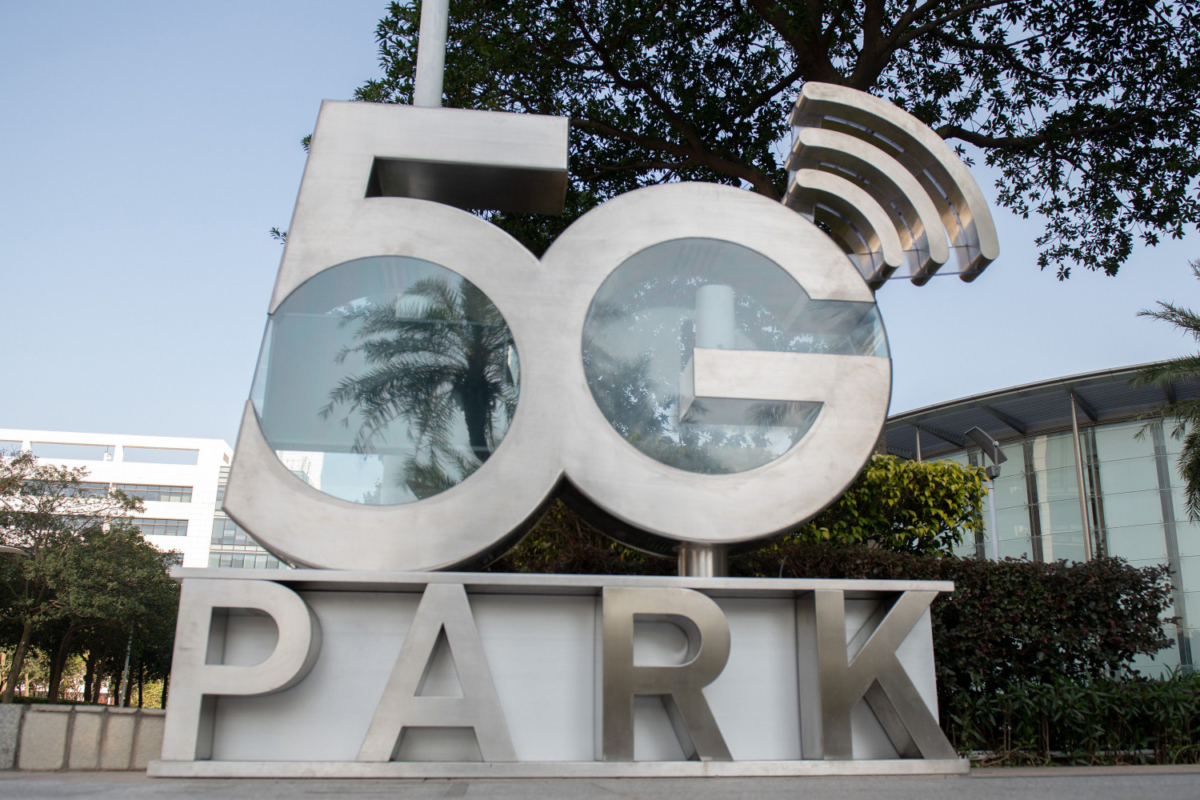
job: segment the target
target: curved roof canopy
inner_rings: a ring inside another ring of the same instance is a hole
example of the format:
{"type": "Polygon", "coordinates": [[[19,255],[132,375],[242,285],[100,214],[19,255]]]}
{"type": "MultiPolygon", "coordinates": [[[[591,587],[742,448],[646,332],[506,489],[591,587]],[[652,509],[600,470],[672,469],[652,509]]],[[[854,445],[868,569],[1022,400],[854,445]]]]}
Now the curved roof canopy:
{"type": "Polygon", "coordinates": [[[1000,442],[1035,434],[1067,429],[1071,426],[1071,397],[1075,398],[1079,424],[1083,425],[1124,420],[1150,408],[1180,399],[1200,398],[1200,382],[1178,381],[1167,387],[1130,387],[1129,381],[1145,364],[1122,368],[1105,370],[1049,380],[976,395],[906,412],[889,417],[885,428],[888,453],[910,459],[917,456],[917,431],[920,431],[921,458],[936,458],[962,449],[968,445],[964,433],[978,426],[1000,442]]]}

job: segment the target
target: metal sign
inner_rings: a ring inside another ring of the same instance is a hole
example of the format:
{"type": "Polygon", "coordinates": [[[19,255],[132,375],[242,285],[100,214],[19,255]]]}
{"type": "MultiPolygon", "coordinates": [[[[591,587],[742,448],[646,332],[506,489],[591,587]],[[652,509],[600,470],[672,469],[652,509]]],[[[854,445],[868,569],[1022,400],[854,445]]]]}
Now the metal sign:
{"type": "Polygon", "coordinates": [[[460,567],[494,559],[529,530],[561,484],[591,523],[628,544],[659,552],[683,551],[702,570],[718,569],[722,550],[771,537],[811,519],[845,490],[874,450],[885,419],[892,383],[886,338],[868,281],[878,283],[906,257],[913,261],[913,280],[923,281],[955,250],[968,280],[996,256],[994,230],[978,188],[949,148],[915,119],[860,92],[808,83],[797,107],[789,207],[737,188],[691,182],[632,191],[594,209],[570,226],[540,260],[498,228],[456,207],[546,211],[563,200],[567,153],[566,119],[459,110],[328,102],[322,107],[274,292],[251,400],[247,403],[223,507],[267,548],[291,563],[322,568],[420,570],[460,567]],[[804,214],[835,230],[833,239],[804,214]]]}
{"type": "MultiPolygon", "coordinates": [[[[917,120],[873,98],[836,87],[808,83],[797,105],[787,205],[733,187],[688,183],[643,188],[601,204],[571,225],[540,259],[470,209],[552,212],[563,204],[567,166],[566,119],[361,102],[323,104],[270,306],[269,320],[223,504],[233,518],[295,570],[185,570],[162,758],[149,771],[159,776],[608,776],[963,773],[966,769],[938,727],[929,606],[947,582],[720,579],[728,548],[749,546],[813,518],[845,490],[874,450],[886,416],[892,365],[873,292],[907,261],[918,284],[958,254],[957,274],[969,281],[997,255],[994,229],[979,190],[950,150],[917,120]],[[531,528],[557,490],[607,534],[638,547],[680,556],[680,579],[437,572],[496,559],[531,528]]],[[[419,93],[429,106],[441,88],[429,84],[419,93]]]]}

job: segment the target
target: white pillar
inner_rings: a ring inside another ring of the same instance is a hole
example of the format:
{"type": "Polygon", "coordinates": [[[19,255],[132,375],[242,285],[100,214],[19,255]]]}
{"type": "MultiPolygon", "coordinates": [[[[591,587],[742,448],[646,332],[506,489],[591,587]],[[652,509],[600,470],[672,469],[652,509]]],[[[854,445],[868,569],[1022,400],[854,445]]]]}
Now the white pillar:
{"type": "Polygon", "coordinates": [[[448,22],[448,10],[449,0],[422,0],[413,102],[413,106],[435,108],[442,106],[443,83],[448,22]]]}

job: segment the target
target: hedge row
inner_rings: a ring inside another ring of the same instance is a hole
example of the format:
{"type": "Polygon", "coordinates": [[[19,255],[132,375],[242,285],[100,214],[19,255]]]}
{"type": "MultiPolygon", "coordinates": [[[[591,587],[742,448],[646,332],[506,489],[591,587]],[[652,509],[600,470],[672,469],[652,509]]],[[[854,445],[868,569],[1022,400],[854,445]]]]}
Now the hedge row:
{"type": "Polygon", "coordinates": [[[1016,682],[1053,683],[1061,678],[1084,681],[1103,678],[1123,671],[1138,655],[1155,653],[1171,643],[1163,636],[1162,615],[1170,606],[1170,584],[1166,567],[1136,568],[1117,558],[1100,558],[1084,564],[1045,563],[1011,560],[998,562],[950,557],[912,556],[858,547],[838,547],[788,542],[735,559],[738,575],[779,575],[805,577],[946,580],[955,582],[955,591],[934,601],[932,616],[937,675],[943,713],[947,710],[946,699],[967,691],[993,693],[1016,682]]]}
{"type": "Polygon", "coordinates": [[[1051,683],[1015,683],[995,693],[962,692],[950,699],[951,716],[942,723],[959,752],[980,754],[983,763],[1156,763],[1167,764],[1200,762],[1200,674],[1157,680],[1123,678],[1083,682],[1063,678],[1051,683]]]}

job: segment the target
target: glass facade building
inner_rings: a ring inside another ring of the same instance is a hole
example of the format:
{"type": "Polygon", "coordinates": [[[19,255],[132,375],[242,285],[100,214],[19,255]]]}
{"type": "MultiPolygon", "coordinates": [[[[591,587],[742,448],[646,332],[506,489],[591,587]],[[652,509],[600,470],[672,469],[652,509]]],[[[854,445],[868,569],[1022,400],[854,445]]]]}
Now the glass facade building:
{"type": "Polygon", "coordinates": [[[1136,664],[1141,671],[1157,675],[1174,668],[1192,670],[1200,635],[1200,523],[1189,520],[1178,462],[1182,441],[1172,436],[1172,423],[1145,423],[1142,413],[1178,398],[1200,397],[1200,385],[1183,383],[1164,388],[1131,388],[1128,382],[1137,367],[1060,379],[958,400],[890,417],[886,431],[888,452],[905,458],[926,460],[943,459],[985,467],[985,456],[965,434],[977,426],[999,442],[1005,457],[984,513],[985,533],[959,547],[959,554],[968,557],[1082,561],[1095,556],[1117,556],[1136,566],[1165,565],[1170,569],[1173,591],[1172,622],[1167,626],[1174,646],[1136,664]]]}
{"type": "Polygon", "coordinates": [[[228,481],[230,467],[222,467],[219,474],[217,492],[217,509],[213,518],[208,566],[220,568],[269,569],[288,568],[286,565],[260,545],[242,528],[233,521],[220,507],[228,481]]]}

